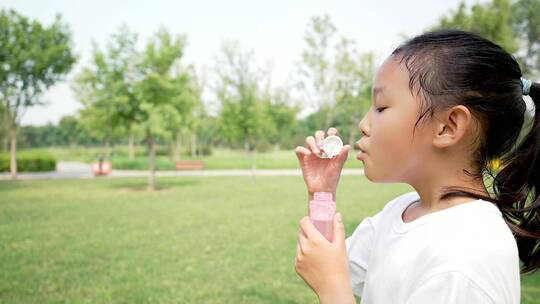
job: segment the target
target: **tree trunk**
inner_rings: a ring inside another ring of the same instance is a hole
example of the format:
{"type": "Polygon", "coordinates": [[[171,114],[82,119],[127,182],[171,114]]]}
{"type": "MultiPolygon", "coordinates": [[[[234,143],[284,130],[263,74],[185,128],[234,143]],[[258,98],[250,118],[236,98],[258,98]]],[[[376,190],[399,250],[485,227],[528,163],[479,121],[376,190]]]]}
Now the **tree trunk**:
{"type": "Polygon", "coordinates": [[[10,128],[11,143],[10,166],[10,171],[12,180],[18,179],[17,178],[17,169],[16,150],[16,145],[17,141],[16,134],[17,134],[16,129],[16,125],[12,125],[10,128]]]}
{"type": "Polygon", "coordinates": [[[251,162],[251,169],[252,177],[252,181],[255,182],[256,176],[256,167],[253,155],[253,153],[250,148],[249,142],[246,139],[244,146],[245,151],[248,158],[251,162]]]}
{"type": "Polygon", "coordinates": [[[105,156],[108,160],[110,157],[111,152],[110,142],[109,138],[106,138],[105,141],[105,156]]]}
{"type": "Polygon", "coordinates": [[[128,147],[128,156],[130,161],[134,159],[134,133],[131,129],[129,132],[128,147]]]}
{"type": "Polygon", "coordinates": [[[155,147],[154,138],[152,134],[148,134],[148,139],[149,161],[149,171],[148,188],[151,192],[156,190],[155,175],[155,147]]]}
{"type": "Polygon", "coordinates": [[[197,140],[196,135],[193,131],[191,134],[191,154],[192,158],[195,158],[196,156],[197,140]]]}
{"type": "Polygon", "coordinates": [[[10,137],[7,133],[3,140],[3,150],[7,152],[9,151],[10,141],[10,137]]]}

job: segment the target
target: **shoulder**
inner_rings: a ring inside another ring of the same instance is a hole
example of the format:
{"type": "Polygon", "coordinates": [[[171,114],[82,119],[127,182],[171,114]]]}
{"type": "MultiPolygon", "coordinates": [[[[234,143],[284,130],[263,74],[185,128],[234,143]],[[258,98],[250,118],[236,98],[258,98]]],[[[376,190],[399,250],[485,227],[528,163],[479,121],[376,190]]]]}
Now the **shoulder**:
{"type": "Polygon", "coordinates": [[[415,191],[411,191],[400,195],[388,202],[384,207],[381,212],[389,212],[400,209],[399,210],[403,211],[407,206],[420,198],[419,194],[415,191]]]}
{"type": "Polygon", "coordinates": [[[347,241],[349,242],[357,236],[361,236],[364,240],[368,238],[365,236],[371,235],[383,225],[391,223],[391,219],[395,217],[397,212],[398,214],[401,209],[401,211],[407,206],[414,201],[419,198],[418,194],[415,192],[409,192],[400,195],[386,203],[382,210],[375,214],[371,216],[365,217],[356,228],[351,236],[347,241]]]}
{"type": "Polygon", "coordinates": [[[460,252],[470,258],[470,252],[476,252],[476,255],[482,258],[489,255],[494,252],[503,253],[513,253],[516,246],[514,237],[508,225],[497,209],[491,203],[483,201],[478,201],[473,203],[469,208],[457,209],[447,217],[442,217],[439,223],[434,228],[440,235],[439,242],[445,245],[446,250],[457,256],[461,249],[467,249],[460,252]],[[447,250],[453,248],[457,250],[447,250]]]}
{"type": "Polygon", "coordinates": [[[489,294],[481,285],[477,283],[475,279],[469,275],[458,271],[446,271],[432,274],[421,281],[418,284],[411,292],[406,303],[432,303],[434,298],[444,299],[445,303],[496,303],[489,294]]]}

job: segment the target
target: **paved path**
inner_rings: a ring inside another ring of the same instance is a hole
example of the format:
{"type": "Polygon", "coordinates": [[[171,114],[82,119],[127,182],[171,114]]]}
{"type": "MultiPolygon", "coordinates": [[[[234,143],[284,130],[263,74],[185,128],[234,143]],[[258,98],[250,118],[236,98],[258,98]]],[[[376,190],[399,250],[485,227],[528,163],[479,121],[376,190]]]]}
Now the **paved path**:
{"type": "MultiPolygon", "coordinates": [[[[302,176],[300,169],[258,169],[253,171],[249,169],[228,169],[226,170],[201,170],[179,171],[156,171],[156,176],[245,176],[302,176]]],[[[57,171],[53,172],[25,173],[18,173],[17,178],[21,180],[44,179],[89,179],[94,177],[90,169],[90,165],[77,162],[59,162],[57,165],[57,171]]],[[[107,177],[113,178],[126,177],[144,177],[148,176],[148,171],[140,170],[114,170],[107,177]]],[[[343,169],[342,175],[363,175],[363,169],[343,169]]],[[[9,173],[0,173],[0,180],[11,180],[9,173]]]]}

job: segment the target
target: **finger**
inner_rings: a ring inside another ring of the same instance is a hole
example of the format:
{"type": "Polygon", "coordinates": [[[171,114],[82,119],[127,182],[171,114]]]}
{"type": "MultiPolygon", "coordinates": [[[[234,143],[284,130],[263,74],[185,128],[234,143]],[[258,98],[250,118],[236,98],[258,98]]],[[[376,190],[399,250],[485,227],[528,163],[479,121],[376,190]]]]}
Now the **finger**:
{"type": "Polygon", "coordinates": [[[298,239],[297,244],[296,258],[297,260],[301,259],[302,254],[302,250],[300,245],[300,241],[298,239]]]}
{"type": "Polygon", "coordinates": [[[296,152],[297,158],[301,161],[302,161],[304,157],[310,155],[311,153],[311,151],[307,149],[306,148],[301,146],[297,146],[295,149],[295,154],[296,152]]]}
{"type": "Polygon", "coordinates": [[[334,231],[334,239],[333,237],[334,242],[332,243],[340,244],[345,241],[345,230],[343,222],[341,213],[336,213],[334,217],[333,225],[334,231]]]}
{"type": "Polygon", "coordinates": [[[316,154],[319,154],[320,151],[319,150],[316,146],[315,139],[313,136],[308,136],[306,139],[306,145],[309,150],[316,154]]]}
{"type": "Polygon", "coordinates": [[[309,241],[306,236],[302,231],[302,229],[300,229],[300,231],[298,235],[298,243],[300,250],[301,254],[305,254],[307,249],[309,245],[309,241]]]}
{"type": "Polygon", "coordinates": [[[315,227],[308,216],[305,216],[300,222],[300,226],[302,230],[307,238],[309,240],[313,242],[322,242],[327,241],[326,239],[315,227]]]}
{"type": "Polygon", "coordinates": [[[315,132],[315,138],[317,147],[322,147],[323,143],[323,142],[325,135],[324,131],[320,130],[319,130],[315,132]]]}
{"type": "Polygon", "coordinates": [[[336,158],[341,164],[342,165],[344,164],[348,157],[350,149],[350,145],[344,145],[337,157],[336,158]]]}
{"type": "Polygon", "coordinates": [[[328,129],[327,134],[329,136],[334,135],[338,135],[338,130],[336,128],[332,127],[328,129]]]}

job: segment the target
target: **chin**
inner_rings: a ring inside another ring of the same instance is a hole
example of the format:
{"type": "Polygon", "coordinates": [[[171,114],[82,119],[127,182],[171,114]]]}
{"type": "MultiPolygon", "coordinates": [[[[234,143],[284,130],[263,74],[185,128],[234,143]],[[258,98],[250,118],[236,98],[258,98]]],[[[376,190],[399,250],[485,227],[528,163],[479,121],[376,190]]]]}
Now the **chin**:
{"type": "Polygon", "coordinates": [[[365,166],[364,169],[364,176],[370,181],[374,183],[393,183],[388,178],[377,174],[377,173],[370,169],[367,169],[365,166]]]}

